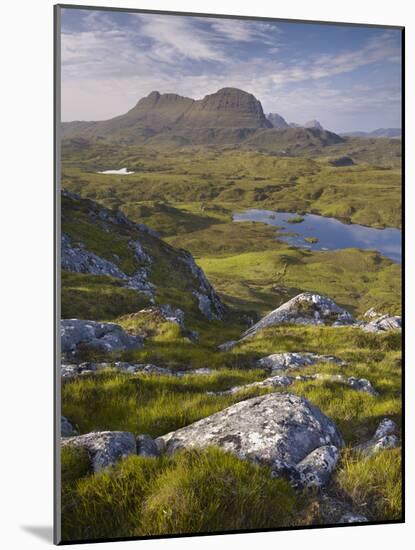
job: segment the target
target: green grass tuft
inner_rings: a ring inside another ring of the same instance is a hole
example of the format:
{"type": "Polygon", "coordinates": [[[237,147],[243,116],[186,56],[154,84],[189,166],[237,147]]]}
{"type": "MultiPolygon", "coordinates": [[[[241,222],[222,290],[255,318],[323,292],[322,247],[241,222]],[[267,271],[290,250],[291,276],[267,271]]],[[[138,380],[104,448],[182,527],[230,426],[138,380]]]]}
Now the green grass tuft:
{"type": "Polygon", "coordinates": [[[294,524],[295,509],[301,502],[286,482],[270,478],[269,468],[254,465],[215,448],[202,451],[193,450],[178,453],[174,456],[155,459],[139,457],[129,457],[110,469],[80,480],[72,491],[65,493],[63,533],[64,540],[81,540],[87,538],[109,538],[130,536],[209,532],[228,530],[272,528],[294,524]]]}

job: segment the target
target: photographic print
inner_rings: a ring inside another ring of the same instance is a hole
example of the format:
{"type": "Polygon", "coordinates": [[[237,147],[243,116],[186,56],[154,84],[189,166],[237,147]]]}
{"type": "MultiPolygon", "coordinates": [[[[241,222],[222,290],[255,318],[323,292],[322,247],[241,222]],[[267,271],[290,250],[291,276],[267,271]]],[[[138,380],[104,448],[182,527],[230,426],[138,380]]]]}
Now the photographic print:
{"type": "Polygon", "coordinates": [[[62,543],[371,524],[403,521],[402,448],[402,199],[403,28],[234,16],[143,11],[63,5],[55,7],[56,283],[56,447],[55,542],[62,543]]]}

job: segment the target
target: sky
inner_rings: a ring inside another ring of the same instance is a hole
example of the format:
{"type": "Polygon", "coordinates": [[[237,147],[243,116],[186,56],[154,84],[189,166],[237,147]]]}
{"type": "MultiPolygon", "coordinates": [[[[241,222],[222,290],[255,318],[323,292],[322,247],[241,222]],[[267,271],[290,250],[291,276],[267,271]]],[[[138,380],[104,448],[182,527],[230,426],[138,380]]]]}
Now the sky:
{"type": "Polygon", "coordinates": [[[337,132],[360,130],[368,131],[381,127],[401,127],[401,32],[393,29],[234,19],[207,17],[195,17],[92,10],[62,9],[61,43],[62,61],[62,120],[104,120],[124,113],[135,105],[139,99],[156,90],[162,93],[176,93],[199,100],[223,87],[237,87],[254,94],[261,102],[265,113],[277,112],[289,122],[303,123],[316,118],[327,129],[337,132]]]}

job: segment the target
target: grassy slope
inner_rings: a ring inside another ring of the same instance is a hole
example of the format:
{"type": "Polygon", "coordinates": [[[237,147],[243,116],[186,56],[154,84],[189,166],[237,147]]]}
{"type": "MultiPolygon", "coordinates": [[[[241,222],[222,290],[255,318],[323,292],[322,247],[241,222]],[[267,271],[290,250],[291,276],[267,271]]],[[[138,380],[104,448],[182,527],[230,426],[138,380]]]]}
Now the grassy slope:
{"type": "MultiPolygon", "coordinates": [[[[142,201],[160,201],[174,207],[183,202],[193,202],[199,209],[196,215],[200,214],[206,204],[227,208],[230,212],[250,207],[302,212],[313,212],[376,227],[394,226],[399,227],[401,223],[400,193],[401,185],[400,170],[396,160],[385,157],[382,166],[368,164],[365,159],[365,147],[360,147],[361,163],[350,167],[330,167],[325,158],[280,157],[260,152],[210,148],[155,151],[125,147],[116,152],[112,146],[94,145],[89,149],[73,152],[70,157],[63,157],[63,185],[69,189],[100,201],[107,206],[120,206],[133,220],[142,217],[142,201]],[[105,176],[95,173],[99,170],[125,166],[136,173],[126,176],[105,176]]],[[[188,220],[185,213],[176,213],[172,215],[165,213],[161,216],[150,217],[150,224],[167,234],[176,234],[198,220],[188,220]]],[[[342,144],[344,154],[348,152],[347,145],[342,144]]],[[[326,148],[321,151],[321,155],[328,155],[326,148]]]]}
{"type": "Polygon", "coordinates": [[[401,305],[400,266],[375,252],[350,249],[336,251],[314,252],[291,247],[285,243],[275,241],[275,231],[261,223],[219,223],[209,228],[169,239],[171,243],[191,251],[211,281],[227,303],[231,306],[264,314],[300,292],[307,290],[327,295],[358,316],[371,307],[399,314],[401,305]]]}
{"type": "MultiPolygon", "coordinates": [[[[237,401],[276,390],[252,388],[231,396],[208,396],[206,391],[217,391],[264,378],[266,373],[254,368],[256,359],[276,351],[315,351],[321,353],[335,353],[348,363],[345,367],[327,364],[315,365],[306,369],[304,373],[321,372],[368,377],[380,393],[377,398],[331,382],[319,381],[297,382],[288,390],[307,398],[335,421],[341,430],[348,446],[364,441],[371,436],[379,421],[386,416],[400,423],[401,407],[400,378],[400,334],[375,335],[363,333],[357,329],[344,328],[287,326],[265,330],[229,352],[218,353],[213,346],[193,344],[178,338],[171,340],[150,339],[144,348],[121,358],[139,361],[163,359],[163,364],[173,368],[206,366],[216,370],[212,375],[177,378],[120,374],[111,370],[64,383],[62,391],[63,414],[74,421],[81,433],[93,430],[118,429],[156,436],[181,427],[224,408],[237,401]]],[[[307,523],[306,511],[315,497],[298,495],[294,497],[285,484],[276,484],[262,468],[258,486],[253,466],[212,450],[198,454],[199,478],[189,465],[177,471],[176,466],[183,458],[149,459],[133,458],[104,473],[91,475],[82,457],[74,463],[73,457],[65,457],[65,475],[68,481],[63,487],[64,531],[67,538],[96,537],[122,535],[154,534],[208,530],[238,528],[242,512],[236,502],[261,496],[255,505],[255,515],[245,528],[258,528],[264,525],[260,519],[268,516],[269,526],[307,523]],[[224,489],[225,479],[233,480],[232,507],[218,508],[214,495],[224,489]],[[273,502],[285,510],[277,525],[268,513],[273,502]],[[191,509],[205,519],[195,523],[192,515],[187,514],[189,491],[194,495],[191,509]],[[238,482],[241,468],[253,476],[252,483],[238,482]],[[155,515],[157,508],[156,503],[167,507],[168,515],[155,515]],[[206,477],[211,476],[208,493],[203,481],[208,461],[210,465],[206,477]],[[218,471],[224,460],[228,466],[225,478],[219,476],[218,471]],[[145,487],[145,494],[137,493],[137,486],[145,487]]],[[[329,489],[331,495],[348,501],[359,511],[376,520],[400,518],[399,451],[386,451],[368,462],[353,454],[348,447],[343,451],[341,463],[329,489]]],[[[313,523],[324,521],[314,514],[313,523]]]]}

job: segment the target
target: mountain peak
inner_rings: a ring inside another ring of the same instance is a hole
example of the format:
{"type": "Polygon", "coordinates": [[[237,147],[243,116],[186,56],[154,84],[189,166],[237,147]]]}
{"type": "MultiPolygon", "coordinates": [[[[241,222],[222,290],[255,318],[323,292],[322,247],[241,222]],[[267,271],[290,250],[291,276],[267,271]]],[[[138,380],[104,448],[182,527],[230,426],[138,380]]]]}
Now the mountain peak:
{"type": "Polygon", "coordinates": [[[323,130],[324,129],[320,122],[317,120],[313,119],[305,123],[304,126],[306,128],[317,128],[315,129],[323,130]]]}

